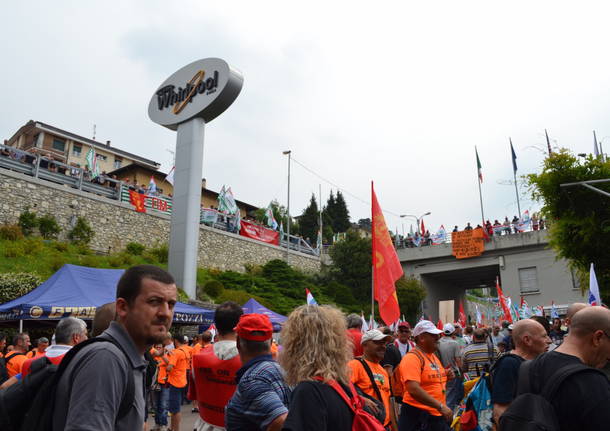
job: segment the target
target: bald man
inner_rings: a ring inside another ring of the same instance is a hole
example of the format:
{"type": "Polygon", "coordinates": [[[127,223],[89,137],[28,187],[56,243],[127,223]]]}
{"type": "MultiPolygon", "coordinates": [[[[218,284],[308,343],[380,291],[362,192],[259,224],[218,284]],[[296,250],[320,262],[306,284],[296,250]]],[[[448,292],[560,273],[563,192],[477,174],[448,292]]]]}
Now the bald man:
{"type": "Polygon", "coordinates": [[[496,424],[501,416],[515,397],[517,386],[519,369],[523,361],[534,359],[548,350],[551,340],[548,336],[544,327],[537,321],[530,319],[526,319],[516,322],[513,326],[512,337],[515,345],[515,349],[500,357],[492,369],[492,388],[491,401],[493,404],[493,417],[496,424]]]}
{"type": "Polygon", "coordinates": [[[569,305],[566,312],[565,324],[568,328],[570,327],[573,316],[579,311],[585,308],[589,307],[589,304],[583,303],[574,303],[570,305],[569,305]]]}
{"type": "Polygon", "coordinates": [[[534,388],[542,386],[564,367],[576,364],[583,366],[580,371],[567,377],[561,384],[552,399],[549,399],[555,410],[561,431],[590,431],[610,428],[610,382],[603,373],[596,370],[605,366],[610,359],[610,310],[597,306],[586,306],[574,314],[571,323],[570,334],[558,348],[539,357],[521,371],[526,371],[530,368],[534,388]]]}

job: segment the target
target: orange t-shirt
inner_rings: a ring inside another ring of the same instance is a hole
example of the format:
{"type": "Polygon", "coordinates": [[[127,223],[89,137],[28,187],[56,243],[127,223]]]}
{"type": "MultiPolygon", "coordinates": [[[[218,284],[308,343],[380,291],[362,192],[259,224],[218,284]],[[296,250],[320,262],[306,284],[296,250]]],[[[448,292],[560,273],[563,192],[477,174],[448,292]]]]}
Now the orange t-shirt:
{"type": "Polygon", "coordinates": [[[28,359],[26,355],[15,351],[10,351],[6,356],[6,367],[9,378],[21,373],[22,367],[24,362],[28,359]]]}
{"type": "MultiPolygon", "coordinates": [[[[389,377],[386,370],[379,364],[365,360],[370,368],[376,383],[379,389],[385,409],[386,413],[386,418],[384,426],[390,425],[390,386],[389,377]]],[[[359,360],[355,359],[349,362],[348,364],[351,370],[351,382],[360,388],[364,393],[377,399],[377,396],[370,379],[364,368],[363,364],[359,360]]]]}
{"type": "Polygon", "coordinates": [[[418,382],[425,391],[442,404],[446,404],[445,388],[447,379],[446,372],[437,356],[433,354],[428,354],[418,349],[405,354],[399,365],[401,379],[404,387],[403,402],[422,410],[424,410],[434,416],[441,416],[440,412],[434,408],[425,405],[415,400],[410,394],[407,389],[407,381],[413,381],[418,382]],[[424,361],[422,370],[422,360],[424,361]]]}
{"type": "Polygon", "coordinates": [[[196,343],[193,347],[192,356],[196,355],[201,349],[203,347],[198,343],[196,343]]]}
{"type": "Polygon", "coordinates": [[[45,351],[41,352],[37,349],[36,349],[28,352],[26,355],[27,358],[32,358],[34,359],[42,356],[46,353],[44,352],[45,351]]]}
{"type": "Polygon", "coordinates": [[[169,372],[167,382],[173,386],[179,388],[185,387],[187,383],[187,379],[186,374],[189,367],[189,355],[184,347],[186,346],[180,346],[172,351],[169,357],[169,365],[173,365],[173,367],[169,372]]]}
{"type": "MultiPolygon", "coordinates": [[[[158,370],[157,377],[157,383],[161,384],[165,384],[166,383],[167,375],[167,365],[163,359],[163,358],[167,358],[167,354],[162,356],[154,356],[154,358],[157,363],[158,370]]],[[[156,353],[154,348],[153,347],[150,351],[151,355],[155,353],[156,353]]]]}

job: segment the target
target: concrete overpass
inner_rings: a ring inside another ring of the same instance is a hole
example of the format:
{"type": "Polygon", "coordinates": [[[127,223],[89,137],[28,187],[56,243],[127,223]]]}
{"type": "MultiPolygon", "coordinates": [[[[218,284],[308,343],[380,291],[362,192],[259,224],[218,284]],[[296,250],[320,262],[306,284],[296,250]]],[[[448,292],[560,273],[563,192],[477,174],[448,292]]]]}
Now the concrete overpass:
{"type": "Polygon", "coordinates": [[[586,301],[565,260],[558,260],[554,251],[548,248],[548,237],[547,230],[500,236],[495,236],[485,244],[485,250],[481,256],[467,259],[456,259],[452,254],[452,247],[451,243],[417,248],[406,248],[397,250],[405,275],[419,278],[428,292],[423,304],[423,312],[436,322],[441,313],[448,320],[457,319],[459,300],[464,298],[466,290],[470,289],[491,287],[495,286],[496,277],[500,277],[500,283],[505,294],[519,303],[522,294],[530,306],[537,305],[550,306],[553,300],[561,312],[569,303],[586,301]],[[443,309],[439,314],[439,308],[443,309]]]}

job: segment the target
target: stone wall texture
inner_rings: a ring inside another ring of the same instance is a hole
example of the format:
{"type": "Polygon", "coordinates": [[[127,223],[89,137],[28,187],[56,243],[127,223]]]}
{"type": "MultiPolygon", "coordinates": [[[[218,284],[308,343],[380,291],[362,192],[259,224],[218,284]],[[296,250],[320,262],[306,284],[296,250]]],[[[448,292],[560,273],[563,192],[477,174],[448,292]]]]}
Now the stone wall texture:
{"type": "MultiPolygon", "coordinates": [[[[170,216],[152,211],[146,214],[136,213],[130,204],[123,203],[71,188],[0,168],[0,223],[17,223],[20,213],[28,207],[39,215],[53,214],[62,228],[60,239],[64,239],[77,217],[83,217],[88,220],[95,233],[91,248],[104,253],[121,251],[129,242],[137,242],[149,247],[169,242],[170,216]]],[[[214,268],[244,272],[246,265],[260,265],[274,259],[286,259],[286,249],[201,225],[200,231],[198,263],[200,267],[214,268]]],[[[316,257],[291,251],[289,255],[289,264],[307,272],[317,272],[320,268],[320,260],[316,257]]]]}

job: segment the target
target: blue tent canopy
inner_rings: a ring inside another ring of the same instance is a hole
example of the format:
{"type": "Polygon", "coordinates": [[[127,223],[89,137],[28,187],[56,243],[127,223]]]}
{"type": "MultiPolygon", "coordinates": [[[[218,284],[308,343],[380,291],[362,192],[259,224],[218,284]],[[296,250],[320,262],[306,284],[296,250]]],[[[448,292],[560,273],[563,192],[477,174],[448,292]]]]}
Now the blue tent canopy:
{"type": "Polygon", "coordinates": [[[281,329],[280,324],[286,321],[287,317],[274,312],[265,307],[254,299],[252,298],[242,306],[244,314],[249,314],[253,313],[264,314],[268,316],[273,324],[274,332],[277,332],[281,329]]]}
{"type": "MultiPolygon", "coordinates": [[[[99,269],[67,264],[61,268],[46,281],[25,295],[12,301],[0,305],[0,321],[14,320],[54,320],[69,316],[77,317],[83,319],[92,319],[98,306],[114,301],[116,297],[116,285],[125,270],[119,269],[99,269]]],[[[201,324],[212,324],[215,310],[204,309],[179,302],[175,305],[173,323],[201,324]]]]}

